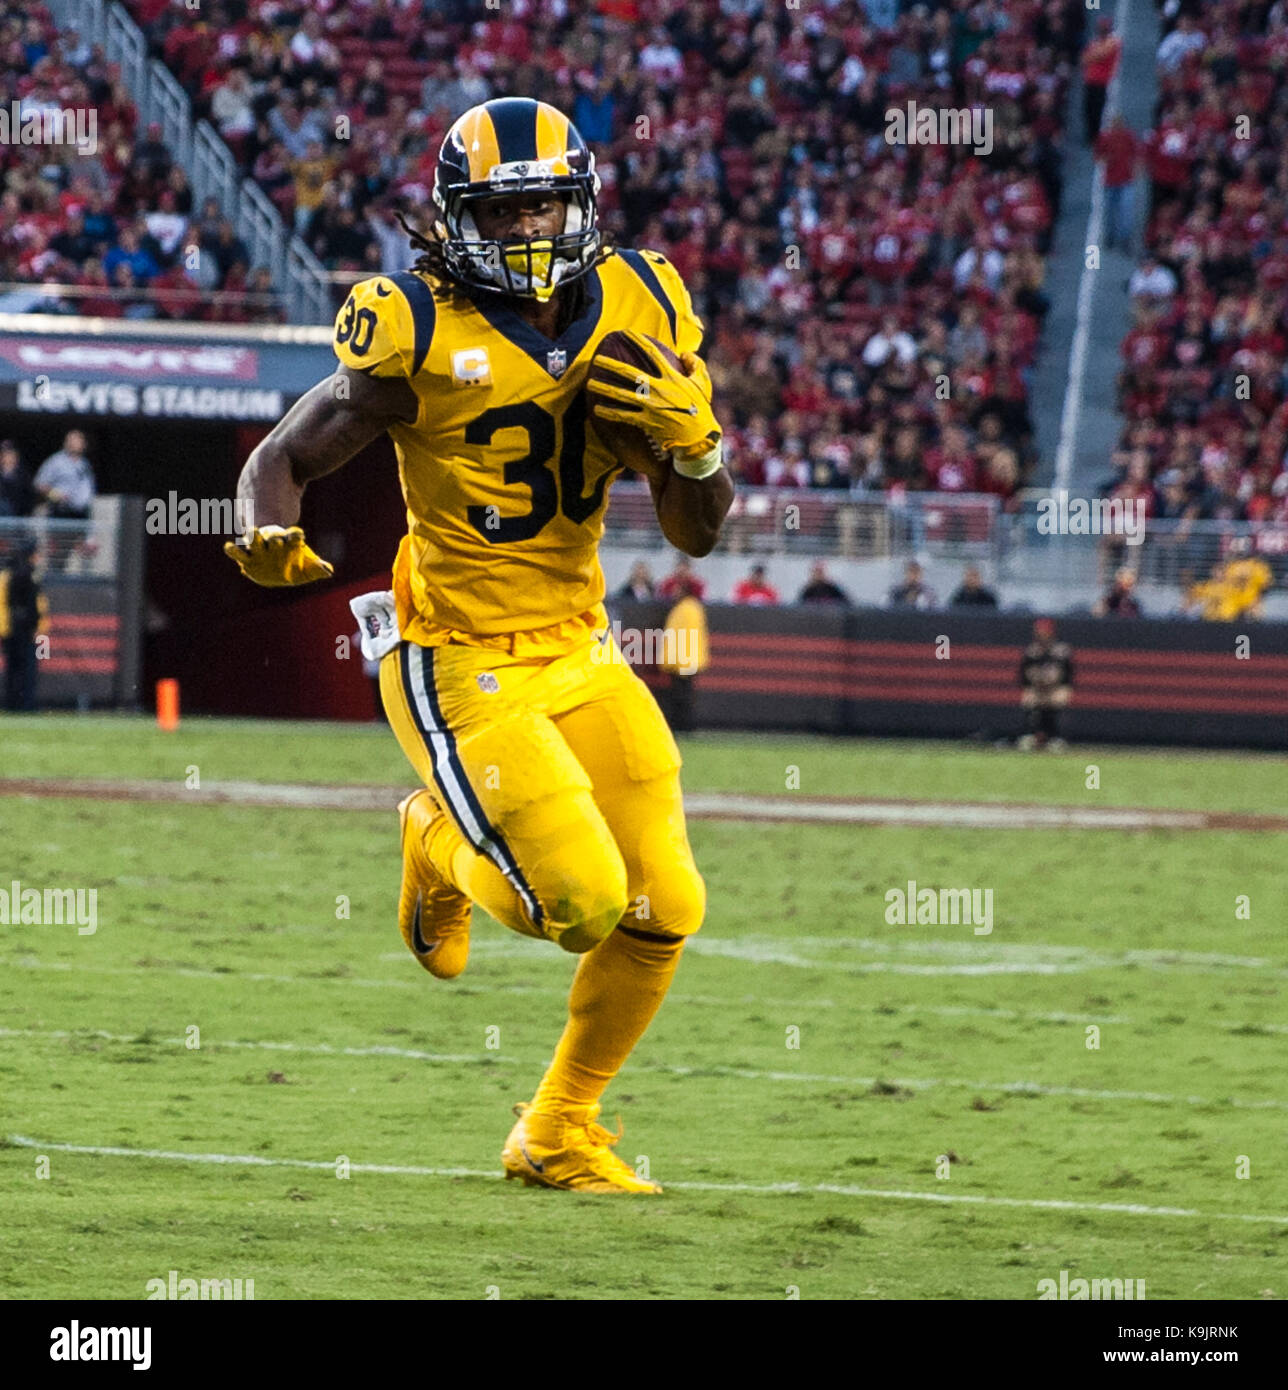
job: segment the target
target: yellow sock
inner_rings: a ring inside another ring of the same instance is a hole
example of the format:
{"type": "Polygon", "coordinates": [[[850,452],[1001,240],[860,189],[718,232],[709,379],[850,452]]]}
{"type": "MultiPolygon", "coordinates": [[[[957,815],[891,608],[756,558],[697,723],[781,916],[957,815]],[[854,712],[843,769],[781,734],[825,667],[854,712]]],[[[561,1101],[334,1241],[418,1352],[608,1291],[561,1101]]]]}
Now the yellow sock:
{"type": "Polygon", "coordinates": [[[554,1058],[533,1099],[532,1111],[548,1115],[579,1115],[597,1102],[646,1030],[660,1006],[678,966],[685,938],[646,939],[618,928],[579,961],[569,1000],[569,1017],[554,1058]]]}

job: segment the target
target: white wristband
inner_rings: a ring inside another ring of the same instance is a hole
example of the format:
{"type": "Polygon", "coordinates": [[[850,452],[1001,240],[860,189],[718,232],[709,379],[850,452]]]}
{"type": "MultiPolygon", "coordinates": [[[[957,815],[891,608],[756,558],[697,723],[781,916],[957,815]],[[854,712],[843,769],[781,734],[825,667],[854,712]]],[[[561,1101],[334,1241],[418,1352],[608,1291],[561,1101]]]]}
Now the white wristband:
{"type": "Polygon", "coordinates": [[[702,480],[712,475],[722,467],[722,440],[719,440],[709,452],[696,458],[683,459],[677,455],[673,455],[672,464],[675,472],[681,476],[694,480],[702,480]]]}

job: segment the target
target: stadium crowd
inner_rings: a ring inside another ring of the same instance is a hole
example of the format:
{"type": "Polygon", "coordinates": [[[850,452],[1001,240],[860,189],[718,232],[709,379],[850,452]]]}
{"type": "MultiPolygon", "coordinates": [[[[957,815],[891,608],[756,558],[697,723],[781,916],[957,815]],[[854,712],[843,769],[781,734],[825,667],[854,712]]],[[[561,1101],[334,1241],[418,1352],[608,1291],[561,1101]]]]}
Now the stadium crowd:
{"type": "MultiPolygon", "coordinates": [[[[767,564],[755,561],[744,578],[734,584],[726,601],[742,606],[769,607],[788,602],[813,605],[853,606],[856,600],[832,579],[825,561],[813,562],[808,578],[794,598],[785,597],[769,578],[767,564]]],[[[655,583],[647,561],[635,562],[626,581],[615,593],[615,599],[641,601],[653,598],[672,600],[688,595],[704,601],[708,596],[708,587],[688,558],[680,556],[671,572],[655,583]]],[[[892,607],[928,611],[942,607],[936,591],[925,582],[923,567],[916,559],[905,562],[902,581],[890,587],[886,602],[892,607]]],[[[997,595],[985,584],[979,567],[972,564],[965,566],[960,583],[948,600],[948,607],[998,607],[997,595]]]]}
{"type": "Polygon", "coordinates": [[[59,32],[46,6],[0,2],[0,105],[5,111],[90,110],[95,120],[88,143],[32,144],[10,140],[0,150],[0,304],[29,311],[127,318],[215,319],[233,322],[277,322],[283,319],[265,269],[251,267],[245,246],[213,200],[196,210],[187,175],[166,148],[157,125],[140,131],[136,108],[116,68],[72,31],[59,32]]]}
{"type": "MultiPolygon", "coordinates": [[[[1153,518],[1288,523],[1288,149],[1282,139],[1288,115],[1288,6],[1281,0],[1186,0],[1162,7],[1163,36],[1157,54],[1158,93],[1154,128],[1139,140],[1122,124],[1101,136],[1103,157],[1116,159],[1118,180],[1144,167],[1150,193],[1143,252],[1129,282],[1133,324],[1122,345],[1119,393],[1125,423],[1107,488],[1115,495],[1141,498],[1153,518]]],[[[1268,528],[1254,538],[1268,554],[1279,538],[1268,528]]]]}
{"type": "MultiPolygon", "coordinates": [[[[425,226],[437,147],[454,117],[489,96],[534,92],[570,113],[600,158],[603,223],[618,240],[663,250],[680,268],[708,325],[711,368],[743,481],[825,488],[984,491],[1012,500],[1034,464],[1027,394],[1045,310],[1045,257],[1059,201],[1064,95],[1081,43],[1085,9],[1077,0],[957,0],[909,7],[879,28],[857,0],[804,9],[747,0],[607,0],[582,8],[561,0],[515,0],[499,10],[482,0],[319,0],[221,0],[195,11],[180,0],[127,0],[148,39],[234,153],[336,278],[338,291],[360,275],[403,268],[413,256],[396,213],[425,226]],[[908,106],[989,109],[994,122],[988,144],[889,144],[887,112],[908,106]]],[[[165,288],[192,276],[179,256],[194,218],[183,175],[147,134],[130,152],[133,112],[111,73],[74,36],[59,49],[22,55],[5,80],[18,96],[85,93],[111,108],[103,171],[86,188],[75,165],[40,215],[64,216],[36,251],[31,233],[8,278],[74,277],[165,288]],[[73,206],[93,192],[113,222],[110,242],[100,220],[87,238],[73,206]]],[[[195,219],[207,289],[267,289],[229,229],[207,208],[195,219]]],[[[119,310],[193,316],[192,308],[156,299],[119,310]]],[[[232,316],[209,294],[210,315],[232,316]]]]}

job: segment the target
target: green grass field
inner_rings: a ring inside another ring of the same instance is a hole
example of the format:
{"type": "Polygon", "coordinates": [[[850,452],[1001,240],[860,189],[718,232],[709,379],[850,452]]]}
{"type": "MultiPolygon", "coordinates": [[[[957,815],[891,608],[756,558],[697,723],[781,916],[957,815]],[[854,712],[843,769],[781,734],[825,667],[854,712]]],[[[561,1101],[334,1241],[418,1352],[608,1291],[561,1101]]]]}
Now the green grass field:
{"type": "MultiPolygon", "coordinates": [[[[511,1102],[529,1097],[558,1036],[573,959],[476,916],[474,957],[459,982],[432,981],[403,949],[393,917],[399,866],[393,814],[0,796],[0,883],[98,889],[98,928],[0,924],[0,1179],[3,1195],[0,1296],[143,1298],[149,1278],[253,1278],[256,1298],[779,1298],[1034,1298],[1045,1277],[1144,1279],[1148,1299],[1288,1296],[1288,1185],[1283,1174],[1288,964],[1283,925],[1288,834],[1247,832],[935,829],[702,821],[690,827],[710,906],[656,1024],[606,1098],[605,1119],[624,1119],[623,1153],[668,1186],[662,1199],[617,1200],[529,1190],[497,1180],[511,1102]],[[907,882],[994,890],[994,927],[886,925],[885,892],[907,882]]],[[[1288,813],[1283,758],[1095,748],[1040,758],[936,744],[701,736],[685,744],[687,788],[783,797],[788,768],[799,768],[800,794],[1288,813]]],[[[405,783],[409,775],[391,735],[373,728],[189,720],[172,736],[134,718],[0,720],[0,777],[150,778],[181,787],[192,765],[203,782],[405,783]]]]}

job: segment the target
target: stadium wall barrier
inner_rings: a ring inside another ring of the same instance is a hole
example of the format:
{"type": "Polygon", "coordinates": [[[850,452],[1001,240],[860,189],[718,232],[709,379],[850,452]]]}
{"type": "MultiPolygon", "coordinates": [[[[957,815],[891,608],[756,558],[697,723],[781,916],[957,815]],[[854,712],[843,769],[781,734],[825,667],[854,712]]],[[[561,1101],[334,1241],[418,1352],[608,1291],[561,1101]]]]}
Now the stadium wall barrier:
{"type": "MultiPolygon", "coordinates": [[[[926,614],[803,606],[756,608],[709,605],[712,664],[696,681],[696,711],[699,728],[815,731],[833,734],[1008,738],[1021,732],[1019,662],[1031,635],[1032,617],[953,610],[926,614]]],[[[1288,625],[1265,622],[1238,624],[1161,620],[1063,619],[1057,634],[1073,648],[1075,686],[1065,731],[1072,740],[1288,749],[1288,625]],[[1246,639],[1246,659],[1239,656],[1239,638],[1246,639]]],[[[196,648],[180,627],[191,662],[150,673],[183,675],[186,713],[370,720],[374,701],[355,642],[348,598],[388,583],[387,573],[353,583],[293,591],[255,590],[220,570],[234,604],[205,588],[208,617],[196,648]]],[[[669,604],[657,601],[610,605],[621,630],[662,630],[669,604]]],[[[640,675],[660,694],[670,679],[654,666],[640,666],[640,675]]]]}
{"type": "Polygon", "coordinates": [[[42,573],[41,587],[49,609],[44,631],[49,643],[37,663],[37,701],[41,708],[138,707],[143,633],[143,506],[141,498],[110,499],[110,525],[97,533],[112,553],[104,572],[67,573],[61,567],[61,543],[49,539],[54,528],[27,521],[0,527],[0,563],[19,528],[37,534],[54,563],[42,573]]]}
{"type": "MultiPolygon", "coordinates": [[[[750,608],[714,605],[708,609],[712,662],[696,683],[696,719],[700,728],[810,730],[839,734],[1006,737],[1021,732],[1019,666],[1023,648],[1031,639],[1032,617],[953,610],[922,614],[870,609],[750,608]]],[[[1057,636],[1072,647],[1075,680],[1065,731],[1072,740],[1288,749],[1288,625],[1278,623],[1069,619],[1060,621],[1057,636]]],[[[667,603],[618,604],[614,613],[624,628],[662,629],[667,603]]],[[[645,681],[660,691],[670,678],[655,668],[640,668],[645,681]]]]}

